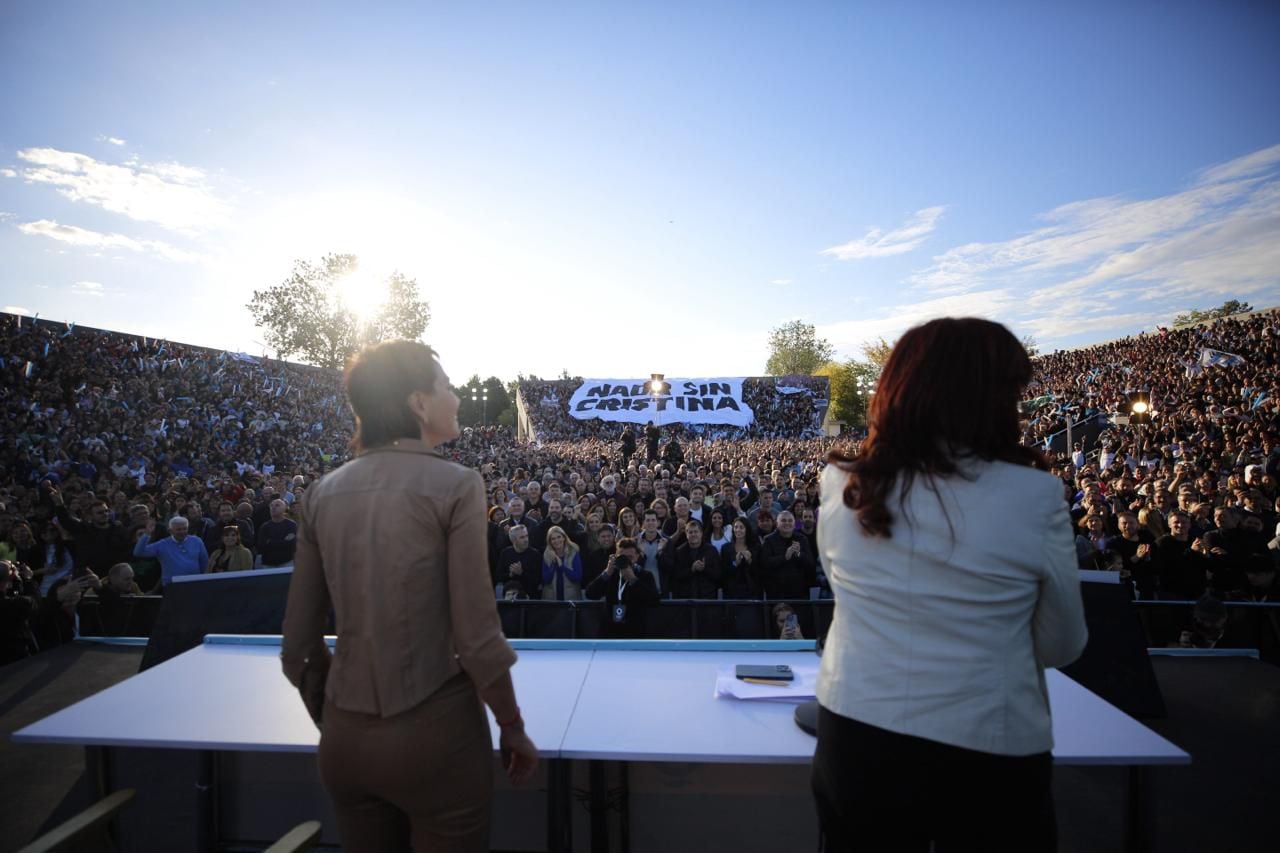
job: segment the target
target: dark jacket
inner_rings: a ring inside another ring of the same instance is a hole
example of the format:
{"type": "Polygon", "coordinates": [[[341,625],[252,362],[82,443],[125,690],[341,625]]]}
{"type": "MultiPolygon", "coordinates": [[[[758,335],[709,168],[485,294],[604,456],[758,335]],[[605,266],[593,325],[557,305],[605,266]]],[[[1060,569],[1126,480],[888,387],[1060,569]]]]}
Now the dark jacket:
{"type": "Polygon", "coordinates": [[[687,541],[673,550],[670,543],[663,552],[671,554],[667,575],[669,579],[669,588],[674,598],[681,599],[699,598],[704,599],[716,599],[720,585],[721,571],[719,556],[713,547],[705,541],[696,549],[691,548],[687,541]],[[694,562],[701,560],[705,563],[703,569],[695,572],[692,567],[694,562]]]}
{"type": "Polygon", "coordinates": [[[76,568],[88,567],[100,576],[104,576],[113,564],[131,559],[133,543],[126,530],[118,523],[112,522],[103,528],[74,518],[64,506],[56,506],[55,511],[61,526],[73,536],[75,541],[74,556],[76,568]]]}
{"type": "Polygon", "coordinates": [[[496,572],[497,583],[504,584],[504,595],[518,584],[521,592],[533,600],[541,597],[542,554],[529,546],[522,552],[518,553],[513,546],[509,545],[500,554],[497,561],[496,572]],[[520,574],[512,575],[509,566],[518,562],[522,570],[520,574]]]}
{"type": "Polygon", "coordinates": [[[763,592],[771,599],[804,599],[809,597],[809,588],[817,585],[816,576],[816,562],[812,547],[802,532],[796,530],[790,539],[785,539],[776,531],[765,538],[761,545],[761,570],[759,577],[763,592]],[[792,542],[797,542],[801,545],[799,554],[789,558],[786,553],[792,542]]]}
{"type": "Polygon", "coordinates": [[[738,599],[760,599],[760,584],[758,579],[761,549],[758,545],[749,549],[751,560],[738,563],[736,550],[732,541],[720,547],[721,580],[725,598],[738,599]]]}
{"type": "Polygon", "coordinates": [[[637,638],[643,636],[646,608],[658,604],[659,596],[651,574],[643,570],[637,570],[635,582],[623,586],[620,595],[618,576],[601,574],[586,587],[586,597],[594,600],[605,599],[606,611],[602,620],[601,636],[605,638],[637,638]],[[617,605],[625,605],[623,612],[616,611],[617,605]]]}

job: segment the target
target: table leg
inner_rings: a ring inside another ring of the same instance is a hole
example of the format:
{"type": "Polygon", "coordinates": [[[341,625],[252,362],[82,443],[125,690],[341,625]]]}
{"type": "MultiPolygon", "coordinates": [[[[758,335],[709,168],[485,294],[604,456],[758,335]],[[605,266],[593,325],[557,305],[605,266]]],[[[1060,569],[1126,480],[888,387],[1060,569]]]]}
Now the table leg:
{"type": "Polygon", "coordinates": [[[217,753],[205,750],[200,752],[197,772],[196,789],[196,802],[197,816],[195,829],[196,833],[197,851],[213,851],[218,843],[217,772],[217,753]]]}
{"type": "Polygon", "coordinates": [[[1149,802],[1149,781],[1147,768],[1140,766],[1132,766],[1127,769],[1127,803],[1125,827],[1125,850],[1129,853],[1149,853],[1151,848],[1149,802]]]}
{"type": "Polygon", "coordinates": [[[621,853],[630,853],[629,802],[629,763],[624,761],[620,763],[621,777],[621,788],[619,800],[621,842],[620,843],[621,853]]]}
{"type": "Polygon", "coordinates": [[[547,759],[546,763],[547,783],[547,848],[550,853],[569,853],[572,849],[572,833],[570,805],[571,799],[571,763],[561,759],[547,759]]]}
{"type": "Polygon", "coordinates": [[[606,776],[606,767],[604,761],[594,760],[589,762],[589,808],[591,831],[590,853],[608,853],[609,847],[608,814],[609,810],[609,795],[606,776]]]}

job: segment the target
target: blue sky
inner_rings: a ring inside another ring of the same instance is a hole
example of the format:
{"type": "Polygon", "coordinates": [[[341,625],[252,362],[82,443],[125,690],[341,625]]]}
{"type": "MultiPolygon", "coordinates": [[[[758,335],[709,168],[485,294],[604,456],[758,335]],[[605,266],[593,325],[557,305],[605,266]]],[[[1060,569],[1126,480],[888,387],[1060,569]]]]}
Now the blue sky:
{"type": "Polygon", "coordinates": [[[0,303],[51,318],[260,353],[245,304],[253,291],[286,277],[293,259],[349,250],[364,259],[360,295],[393,267],[417,278],[434,314],[427,334],[452,374],[721,375],[762,373],[769,328],[796,317],[816,324],[843,356],[939,313],[989,315],[1051,348],[1107,339],[1165,323],[1177,312],[1240,297],[1259,306],[1280,305],[1280,6],[1273,3],[1006,3],[105,4],[16,2],[0,8],[0,303]]]}

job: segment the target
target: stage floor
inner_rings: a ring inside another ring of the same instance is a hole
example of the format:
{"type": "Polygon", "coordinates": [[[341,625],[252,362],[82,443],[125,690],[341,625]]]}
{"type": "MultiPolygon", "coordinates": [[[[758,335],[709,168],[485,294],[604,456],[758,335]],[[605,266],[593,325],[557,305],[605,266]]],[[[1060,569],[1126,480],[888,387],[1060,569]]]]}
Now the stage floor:
{"type": "MultiPolygon", "coordinates": [[[[1280,733],[1273,724],[1280,703],[1280,669],[1256,661],[1157,658],[1153,662],[1171,715],[1146,724],[1196,756],[1193,766],[1154,768],[1149,780],[1156,819],[1152,828],[1155,851],[1187,851],[1211,849],[1264,850],[1275,844],[1270,820],[1264,819],[1280,794],[1280,733]]],[[[15,849],[41,829],[66,817],[88,802],[89,788],[84,778],[84,750],[75,746],[11,743],[12,732],[134,674],[141,657],[141,649],[76,644],[0,669],[0,793],[7,807],[0,811],[0,852],[15,849]]],[[[1124,772],[1123,768],[1058,766],[1054,773],[1063,851],[1098,851],[1116,849],[1124,815],[1124,772]]]]}

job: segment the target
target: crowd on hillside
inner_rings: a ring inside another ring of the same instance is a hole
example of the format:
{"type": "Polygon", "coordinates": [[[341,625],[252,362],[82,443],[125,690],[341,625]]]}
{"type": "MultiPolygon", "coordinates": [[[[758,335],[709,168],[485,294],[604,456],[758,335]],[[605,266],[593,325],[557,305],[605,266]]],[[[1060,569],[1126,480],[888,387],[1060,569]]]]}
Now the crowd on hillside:
{"type": "MultiPolygon", "coordinates": [[[[286,565],[291,558],[292,506],[318,476],[345,460],[352,425],[337,373],[137,337],[0,315],[0,408],[5,440],[0,446],[0,633],[0,661],[74,637],[77,605],[86,594],[103,599],[161,590],[175,574],[286,565]]],[[[537,440],[521,441],[503,427],[469,429],[444,452],[483,474],[489,496],[490,573],[503,597],[575,598],[591,593],[619,539],[633,541],[659,595],[672,597],[801,598],[824,594],[825,580],[815,546],[818,474],[836,442],[818,432],[827,382],[787,377],[748,379],[742,393],[757,418],[747,430],[663,425],[656,438],[637,425],[628,449],[621,424],[569,419],[565,406],[579,380],[524,381],[520,388],[537,440]]],[[[1070,422],[1102,417],[1101,433],[1053,455],[1073,518],[1081,567],[1117,571],[1143,596],[1183,599],[1280,601],[1275,572],[1280,446],[1280,323],[1273,312],[1039,357],[1028,399],[1025,441],[1043,447],[1070,422]],[[1133,389],[1150,389],[1155,415],[1147,428],[1115,423],[1133,389]]],[[[1215,618],[1210,603],[1185,642],[1213,645],[1215,618]]]]}

